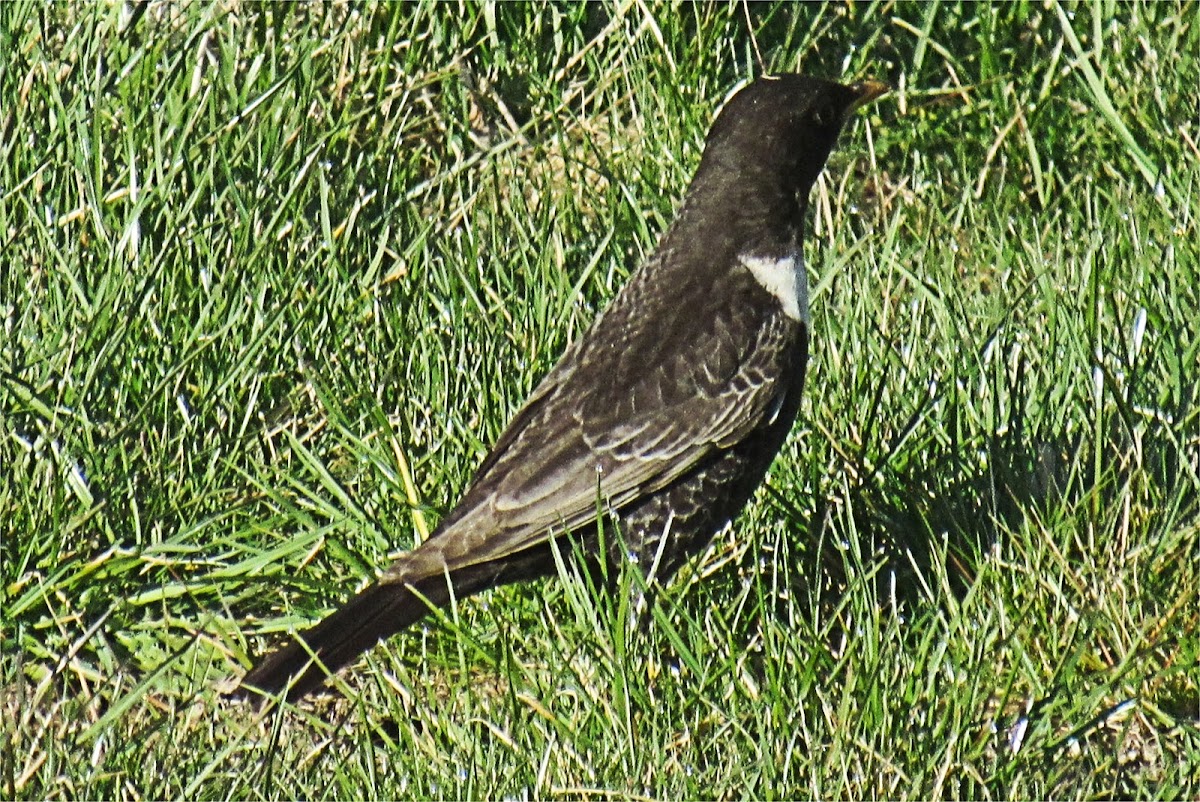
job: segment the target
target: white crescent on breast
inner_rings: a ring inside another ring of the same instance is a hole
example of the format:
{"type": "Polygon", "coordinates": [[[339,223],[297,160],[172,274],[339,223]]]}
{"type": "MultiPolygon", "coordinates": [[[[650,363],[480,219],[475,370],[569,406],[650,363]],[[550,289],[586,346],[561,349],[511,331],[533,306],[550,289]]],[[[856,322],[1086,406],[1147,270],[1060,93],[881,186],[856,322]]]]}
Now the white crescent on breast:
{"type": "Polygon", "coordinates": [[[764,289],[778,300],[785,315],[811,328],[807,280],[805,267],[802,255],[797,252],[778,257],[743,254],[738,257],[741,265],[748,269],[764,289]]]}

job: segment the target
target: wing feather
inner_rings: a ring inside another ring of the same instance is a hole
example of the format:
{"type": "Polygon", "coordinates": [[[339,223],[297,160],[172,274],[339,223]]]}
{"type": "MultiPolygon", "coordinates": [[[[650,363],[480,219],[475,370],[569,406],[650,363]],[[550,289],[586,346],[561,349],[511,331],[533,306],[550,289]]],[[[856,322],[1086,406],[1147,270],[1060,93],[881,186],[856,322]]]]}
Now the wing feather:
{"type": "Polygon", "coordinates": [[[551,529],[582,529],[597,520],[597,494],[614,510],[681,477],[716,451],[730,447],[769,420],[785,384],[778,381],[803,333],[803,326],[782,313],[775,303],[763,303],[763,290],[743,268],[734,268],[720,277],[724,297],[714,298],[710,286],[697,286],[693,277],[714,271],[687,271],[673,298],[656,288],[673,286],[660,275],[654,283],[643,280],[649,273],[671,269],[653,261],[635,276],[606,312],[544,379],[493,448],[464,497],[426,545],[437,549],[449,571],[501,558],[543,542],[551,529]],[[704,316],[693,313],[703,302],[704,316]]]}

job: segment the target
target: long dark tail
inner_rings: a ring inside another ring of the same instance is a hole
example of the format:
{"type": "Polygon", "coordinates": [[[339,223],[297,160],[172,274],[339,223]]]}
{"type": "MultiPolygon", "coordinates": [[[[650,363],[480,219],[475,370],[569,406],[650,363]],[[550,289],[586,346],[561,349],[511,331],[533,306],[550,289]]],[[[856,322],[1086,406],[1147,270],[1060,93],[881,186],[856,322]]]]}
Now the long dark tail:
{"type": "MultiPolygon", "coordinates": [[[[430,607],[409,586],[375,584],[366,588],[312,628],[297,635],[289,642],[260,660],[242,679],[238,692],[245,696],[248,689],[254,689],[276,696],[286,689],[286,700],[295,701],[318,688],[325,679],[388,636],[414,623],[429,613],[430,607]]],[[[450,600],[443,575],[420,582],[416,588],[434,605],[442,606],[450,600]],[[440,585],[440,592],[433,590],[440,585]]]]}
{"type": "MultiPolygon", "coordinates": [[[[369,586],[344,604],[341,608],[262,659],[244,676],[234,695],[249,697],[252,689],[275,696],[286,690],[286,700],[295,701],[320,687],[324,680],[384,639],[415,623],[435,608],[444,608],[450,605],[451,592],[444,572],[403,582],[389,581],[369,586]]],[[[535,578],[553,573],[553,562],[548,549],[535,549],[523,554],[511,556],[502,562],[473,566],[455,571],[450,577],[455,598],[460,599],[499,585],[535,578]]]]}

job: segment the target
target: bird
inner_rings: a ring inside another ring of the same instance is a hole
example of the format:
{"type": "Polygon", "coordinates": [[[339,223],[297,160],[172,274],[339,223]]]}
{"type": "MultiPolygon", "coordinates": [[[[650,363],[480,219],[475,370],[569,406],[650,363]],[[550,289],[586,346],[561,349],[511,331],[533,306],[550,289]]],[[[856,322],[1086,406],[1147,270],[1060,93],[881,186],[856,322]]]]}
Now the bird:
{"type": "Polygon", "coordinates": [[[739,514],[763,479],[798,415],[807,366],[811,321],[802,245],[808,197],[850,113],[888,91],[884,84],[870,80],[849,84],[799,74],[759,76],[731,96],[711,124],[697,170],[658,246],[581,337],[567,347],[502,432],[460,499],[424,542],[401,556],[372,583],[327,617],[260,659],[240,680],[238,695],[295,702],[313,691],[362,653],[450,602],[502,585],[557,575],[556,554],[573,554],[604,568],[632,562],[648,581],[664,584],[739,514]],[[573,548],[558,548],[567,535],[573,548]]]}

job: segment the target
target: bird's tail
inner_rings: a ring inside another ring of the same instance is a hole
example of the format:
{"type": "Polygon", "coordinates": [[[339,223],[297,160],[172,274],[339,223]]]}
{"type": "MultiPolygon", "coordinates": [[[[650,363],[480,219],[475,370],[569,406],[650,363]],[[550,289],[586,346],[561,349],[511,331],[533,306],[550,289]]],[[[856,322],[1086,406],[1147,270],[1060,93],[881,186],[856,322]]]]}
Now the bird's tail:
{"type": "MultiPolygon", "coordinates": [[[[352,598],[339,609],[305,632],[294,635],[290,641],[260,660],[242,679],[237,694],[246,696],[251,689],[275,696],[286,690],[286,700],[295,701],[319,687],[323,681],[379,641],[422,618],[431,609],[410,586],[378,583],[368,587],[352,598]]],[[[439,576],[445,594],[446,578],[439,576]]]]}
{"type": "MultiPolygon", "coordinates": [[[[274,696],[286,691],[285,699],[295,701],[318,688],[324,680],[387,637],[411,625],[429,613],[431,608],[448,606],[451,598],[448,576],[442,574],[415,580],[409,583],[390,582],[373,584],[354,596],[339,609],[258,662],[243,678],[236,693],[246,697],[251,689],[274,696]]],[[[490,586],[479,571],[452,577],[455,597],[464,597],[490,586]]]]}
{"type": "Polygon", "coordinates": [[[546,576],[554,570],[548,548],[539,548],[497,563],[488,563],[460,568],[449,575],[442,571],[430,574],[428,570],[417,569],[415,577],[407,579],[390,572],[386,580],[370,585],[312,628],[293,636],[289,642],[259,661],[243,678],[234,694],[248,698],[252,690],[276,696],[284,692],[287,701],[295,701],[318,688],[324,680],[385,638],[415,623],[434,609],[449,607],[452,597],[460,599],[499,585],[546,576]]]}

